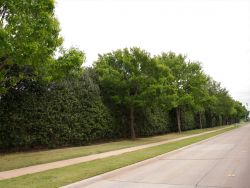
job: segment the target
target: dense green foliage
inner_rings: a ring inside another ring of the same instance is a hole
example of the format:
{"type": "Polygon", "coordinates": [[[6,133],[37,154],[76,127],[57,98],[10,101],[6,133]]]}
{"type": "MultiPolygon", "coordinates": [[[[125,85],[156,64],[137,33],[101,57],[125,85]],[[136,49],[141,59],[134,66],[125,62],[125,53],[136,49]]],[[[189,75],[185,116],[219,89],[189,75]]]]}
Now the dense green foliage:
{"type": "MultiPolygon", "coordinates": [[[[248,116],[248,112],[244,106],[239,102],[232,99],[226,90],[202,72],[200,65],[196,63],[184,62],[186,69],[189,65],[193,71],[196,71],[194,76],[192,70],[187,77],[179,83],[173,74],[174,70],[171,65],[167,66],[158,59],[147,56],[148,62],[153,64],[148,73],[138,74],[132,73],[128,80],[123,80],[124,72],[125,68],[113,64],[109,64],[109,60],[98,60],[94,68],[85,69],[83,72],[77,69],[73,69],[59,82],[53,82],[50,84],[44,84],[39,82],[26,79],[21,82],[14,88],[9,90],[0,100],[0,148],[5,150],[19,148],[23,149],[28,148],[65,146],[70,145],[83,145],[94,141],[115,138],[128,137],[134,131],[132,135],[143,136],[147,136],[182,130],[187,130],[201,128],[200,124],[202,123],[203,127],[210,127],[238,122],[248,116]],[[131,105],[133,105],[133,120],[134,130],[131,127],[131,105]],[[116,72],[117,66],[123,74],[114,74],[110,72],[116,72]],[[179,105],[179,124],[176,112],[177,105],[179,105]],[[137,88],[136,92],[136,96],[131,97],[134,88],[137,88]],[[178,93],[180,89],[184,89],[182,96],[178,93]],[[105,74],[101,71],[110,71],[105,74]],[[163,78],[166,73],[166,79],[163,78]],[[160,70],[163,67],[164,71],[160,70]],[[153,71],[155,67],[155,74],[153,71]]],[[[65,58],[62,62],[67,67],[67,61],[73,58],[65,58]]],[[[171,53],[172,59],[181,57],[171,53]]],[[[99,56],[102,58],[107,55],[99,56]]],[[[136,61],[132,59],[135,65],[136,61]]],[[[141,52],[145,52],[135,48],[141,52]]]]}
{"type": "Polygon", "coordinates": [[[131,137],[135,138],[134,120],[135,110],[141,108],[150,107],[157,99],[160,95],[161,91],[164,87],[164,82],[167,82],[169,72],[167,68],[162,66],[151,58],[150,59],[150,54],[138,48],[132,48],[130,49],[118,50],[111,53],[105,54],[99,57],[98,61],[96,63],[95,67],[97,71],[100,85],[107,96],[112,99],[112,102],[123,107],[127,111],[129,111],[130,117],[129,116],[130,121],[131,137]],[[165,75],[165,77],[161,77],[161,73],[165,75]]]}
{"type": "Polygon", "coordinates": [[[66,75],[70,72],[76,71],[76,67],[80,67],[83,62],[83,53],[75,49],[67,50],[59,50],[63,41],[59,34],[60,30],[58,22],[54,15],[54,0],[42,1],[20,0],[0,0],[0,79],[0,95],[6,93],[10,89],[15,87],[25,79],[39,80],[47,83],[62,77],[66,75]],[[54,58],[55,52],[59,52],[59,58],[54,58]]]}
{"type": "Polygon", "coordinates": [[[241,103],[233,99],[225,88],[204,73],[199,62],[193,62],[187,61],[185,56],[171,52],[161,54],[153,57],[147,52],[139,48],[121,49],[106,54],[100,55],[92,68],[85,69],[81,66],[85,59],[84,53],[74,48],[66,50],[61,47],[62,39],[59,35],[59,25],[54,15],[54,1],[6,0],[0,0],[0,134],[0,149],[8,150],[9,149],[65,146],[86,144],[94,141],[115,138],[145,136],[170,132],[222,125],[235,123],[247,118],[249,113],[241,103]]]}
{"type": "Polygon", "coordinates": [[[31,77],[34,79],[41,77],[45,78],[50,75],[46,74],[47,70],[54,62],[53,55],[57,47],[61,46],[62,39],[59,35],[59,24],[54,15],[54,0],[44,1],[37,1],[35,2],[27,0],[21,0],[17,2],[16,0],[0,0],[0,39],[1,43],[0,48],[0,94],[8,91],[8,89],[16,85],[24,78],[31,77]]]}
{"type": "Polygon", "coordinates": [[[206,88],[203,87],[206,83],[206,78],[199,63],[191,62],[186,62],[184,56],[180,55],[176,56],[174,53],[170,52],[171,53],[164,53],[156,58],[162,63],[162,64],[170,68],[171,73],[173,76],[173,81],[169,84],[174,88],[176,96],[174,99],[174,103],[173,107],[175,111],[176,115],[176,119],[179,133],[181,130],[181,115],[182,109],[187,107],[192,108],[194,112],[198,111],[200,115],[203,109],[202,105],[203,101],[207,100],[206,95],[206,88]]]}
{"type": "Polygon", "coordinates": [[[98,74],[98,82],[101,88],[102,94],[106,103],[114,105],[112,107],[114,113],[119,112],[119,117],[123,117],[125,121],[125,126],[130,127],[131,137],[135,137],[134,126],[138,135],[147,135],[158,134],[173,131],[189,130],[190,129],[215,126],[223,124],[229,124],[238,122],[247,116],[247,110],[241,103],[232,99],[227,90],[221,87],[220,84],[208,77],[203,71],[200,63],[187,61],[185,56],[176,54],[171,52],[152,57],[146,52],[137,48],[118,50],[108,54],[100,55],[94,66],[98,74]],[[143,63],[140,53],[144,54],[143,59],[143,63]],[[134,108],[131,115],[131,105],[134,108]]]}
{"type": "Polygon", "coordinates": [[[1,100],[0,111],[1,132],[0,133],[0,146],[3,148],[14,148],[45,147],[53,147],[63,145],[82,145],[94,140],[109,138],[112,134],[112,119],[108,110],[103,104],[100,97],[98,87],[89,76],[87,71],[79,78],[68,78],[63,80],[55,86],[51,85],[50,88],[37,88],[36,83],[27,83],[28,87],[23,91],[11,91],[1,100]]]}

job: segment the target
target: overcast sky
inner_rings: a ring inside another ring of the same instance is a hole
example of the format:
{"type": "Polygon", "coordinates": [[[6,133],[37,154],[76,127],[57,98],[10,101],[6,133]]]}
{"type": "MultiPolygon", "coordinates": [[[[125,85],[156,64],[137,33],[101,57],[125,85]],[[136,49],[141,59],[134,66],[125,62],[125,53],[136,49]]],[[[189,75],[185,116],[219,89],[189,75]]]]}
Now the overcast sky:
{"type": "Polygon", "coordinates": [[[186,54],[190,60],[197,60],[201,62],[206,73],[213,77],[216,81],[221,82],[222,86],[227,88],[232,96],[244,104],[248,103],[250,108],[250,0],[56,0],[56,15],[59,20],[65,47],[77,47],[86,53],[87,60],[86,65],[90,65],[96,60],[99,53],[101,54],[121,48],[137,46],[146,50],[153,55],[158,53],[172,51],[178,53],[186,54]]]}

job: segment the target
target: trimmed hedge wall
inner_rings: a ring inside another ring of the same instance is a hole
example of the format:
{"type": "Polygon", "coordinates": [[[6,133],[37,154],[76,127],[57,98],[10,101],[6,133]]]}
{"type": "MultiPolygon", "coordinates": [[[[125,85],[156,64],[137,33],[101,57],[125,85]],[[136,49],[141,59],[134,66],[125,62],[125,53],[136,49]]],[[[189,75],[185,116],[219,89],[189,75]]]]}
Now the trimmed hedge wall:
{"type": "Polygon", "coordinates": [[[28,83],[26,89],[17,91],[13,90],[1,99],[0,104],[0,148],[3,149],[21,148],[23,149],[27,148],[46,147],[52,148],[57,146],[78,145],[83,145],[95,140],[106,139],[113,136],[113,121],[109,109],[104,106],[101,99],[98,87],[92,80],[86,71],[80,79],[67,79],[49,89],[42,88],[33,83],[28,83]]]}

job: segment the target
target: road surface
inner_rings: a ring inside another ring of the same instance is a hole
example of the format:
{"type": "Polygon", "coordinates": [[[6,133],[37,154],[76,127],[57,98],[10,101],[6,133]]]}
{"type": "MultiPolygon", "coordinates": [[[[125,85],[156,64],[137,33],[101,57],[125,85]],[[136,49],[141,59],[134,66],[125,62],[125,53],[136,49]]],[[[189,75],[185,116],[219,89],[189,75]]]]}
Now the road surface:
{"type": "Polygon", "coordinates": [[[250,188],[250,123],[248,125],[207,140],[170,153],[165,154],[149,160],[105,174],[66,186],[69,188],[76,188],[80,187],[89,188],[195,188],[250,188]]]}

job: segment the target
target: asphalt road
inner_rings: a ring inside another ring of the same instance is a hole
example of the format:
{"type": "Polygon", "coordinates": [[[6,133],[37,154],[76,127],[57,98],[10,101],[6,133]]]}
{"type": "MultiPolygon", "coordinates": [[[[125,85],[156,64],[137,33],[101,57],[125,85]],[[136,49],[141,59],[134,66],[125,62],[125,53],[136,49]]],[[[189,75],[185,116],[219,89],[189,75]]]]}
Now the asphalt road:
{"type": "Polygon", "coordinates": [[[248,125],[207,140],[161,156],[127,167],[70,185],[65,187],[76,188],[80,187],[93,188],[195,188],[193,187],[202,188],[250,188],[250,123],[248,125]]]}

